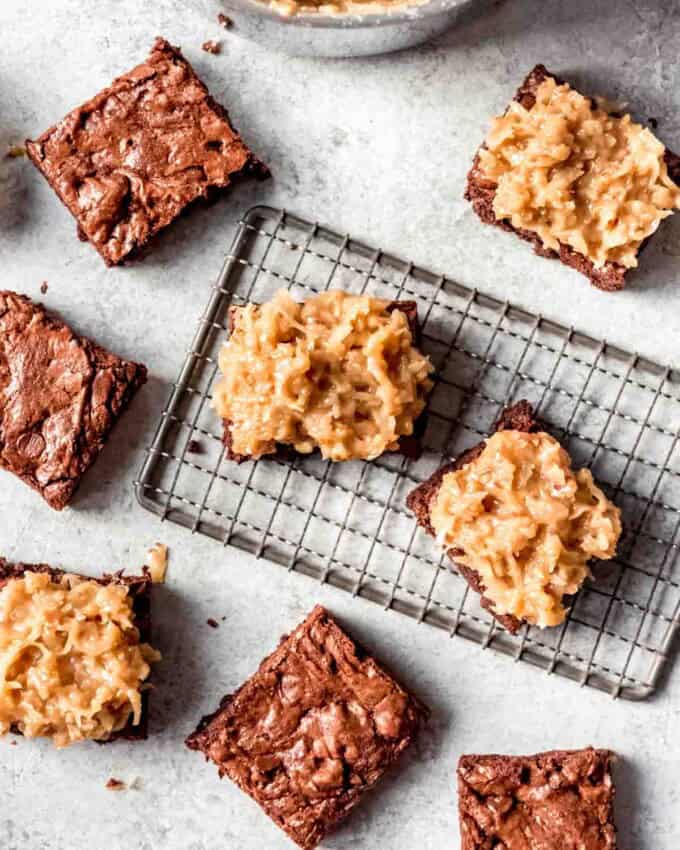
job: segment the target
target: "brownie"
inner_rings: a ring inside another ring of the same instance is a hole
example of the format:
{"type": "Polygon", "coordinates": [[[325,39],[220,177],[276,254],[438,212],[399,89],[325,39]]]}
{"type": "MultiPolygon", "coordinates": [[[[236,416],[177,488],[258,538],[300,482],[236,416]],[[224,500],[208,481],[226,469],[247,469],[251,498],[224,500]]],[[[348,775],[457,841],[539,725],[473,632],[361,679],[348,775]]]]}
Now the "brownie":
{"type": "MultiPolygon", "coordinates": [[[[399,440],[399,453],[412,460],[417,460],[422,452],[421,440],[425,429],[425,409],[414,423],[414,429],[412,435],[403,435],[399,440]]],[[[421,337],[421,330],[418,318],[417,305],[416,301],[392,301],[385,307],[388,312],[399,310],[405,315],[410,329],[414,346],[419,346],[421,337]]],[[[248,456],[235,453],[232,448],[232,438],[229,420],[224,420],[223,442],[225,446],[227,458],[238,463],[249,460],[248,456]]],[[[275,456],[281,459],[293,459],[302,455],[289,446],[279,445],[275,456]]],[[[228,322],[229,332],[233,330],[240,307],[231,306],[228,313],[228,322]]]]}
{"type": "Polygon", "coordinates": [[[13,473],[39,492],[52,509],[61,510],[69,503],[83,475],[96,460],[113,426],[146,378],[146,367],[124,360],[74,332],[63,322],[47,314],[42,306],[34,303],[24,296],[8,291],[0,291],[0,467],[13,473]]]}
{"type": "Polygon", "coordinates": [[[409,745],[428,711],[340,629],[325,609],[317,605],[302,624],[261,664],[258,670],[235,694],[224,697],[217,712],[204,718],[186,742],[189,748],[200,751],[261,806],[265,813],[304,850],[314,848],[351,810],[409,745]]]}
{"type": "MultiPolygon", "coordinates": [[[[484,223],[491,224],[516,234],[533,245],[535,253],[543,257],[557,259],[589,278],[592,284],[598,288],[607,291],[615,291],[623,288],[625,275],[629,270],[619,264],[608,262],[598,269],[589,258],[567,245],[561,244],[558,252],[546,247],[537,233],[532,231],[516,228],[506,220],[496,218],[493,206],[496,189],[496,184],[484,176],[481,170],[478,153],[468,174],[465,195],[465,199],[471,202],[476,213],[484,223]]],[[[539,64],[530,72],[517,92],[514,99],[527,109],[531,109],[535,103],[535,92],[546,78],[553,78],[559,84],[565,83],[562,79],[548,71],[544,66],[539,64]]],[[[665,157],[669,174],[676,183],[680,182],[680,157],[666,149],[665,157]]]]}
{"type": "Polygon", "coordinates": [[[614,785],[611,774],[612,752],[588,748],[575,751],[553,751],[531,756],[465,755],[460,759],[457,771],[461,838],[461,850],[491,850],[498,847],[508,850],[615,850],[617,842],[613,816],[614,785]]]}
{"type": "MultiPolygon", "coordinates": [[[[417,522],[434,538],[435,532],[430,521],[430,512],[443,478],[448,473],[459,469],[478,458],[487,444],[483,441],[462,454],[455,460],[443,466],[411,492],[407,498],[407,506],[415,515],[417,522]]],[[[478,572],[456,561],[456,556],[462,554],[461,550],[451,549],[446,553],[473,590],[482,595],[481,605],[512,634],[516,634],[522,626],[522,621],[510,614],[498,614],[494,611],[492,601],[484,596],[484,588],[481,577],[478,572]]],[[[504,410],[494,430],[513,430],[529,433],[539,429],[532,406],[526,400],[522,400],[504,410]]]]}
{"type": "Polygon", "coordinates": [[[215,101],[179,50],[158,37],[147,60],[116,80],[92,99],[77,108],[35,140],[26,141],[28,155],[75,218],[80,236],[91,242],[108,265],[120,264],[146,244],[157,232],[171,223],[194,201],[227,187],[235,177],[251,172],[264,177],[266,170],[248,149],[230,123],[228,113],[215,101]]]}
{"type": "MultiPolygon", "coordinates": [[[[139,630],[140,643],[151,643],[151,590],[152,582],[147,568],[143,566],[141,575],[125,576],[120,572],[97,578],[76,574],[80,578],[96,581],[103,585],[114,583],[125,585],[131,598],[135,627],[139,630]]],[[[66,571],[43,564],[10,563],[0,556],[0,591],[11,578],[21,578],[27,572],[46,573],[56,580],[63,575],[66,571]]],[[[146,740],[148,731],[148,713],[149,691],[145,689],[142,693],[142,711],[139,725],[134,725],[131,718],[125,727],[111,735],[108,739],[97,742],[103,744],[119,739],[132,740],[146,740]]],[[[16,728],[11,730],[16,734],[20,734],[16,728]]]]}

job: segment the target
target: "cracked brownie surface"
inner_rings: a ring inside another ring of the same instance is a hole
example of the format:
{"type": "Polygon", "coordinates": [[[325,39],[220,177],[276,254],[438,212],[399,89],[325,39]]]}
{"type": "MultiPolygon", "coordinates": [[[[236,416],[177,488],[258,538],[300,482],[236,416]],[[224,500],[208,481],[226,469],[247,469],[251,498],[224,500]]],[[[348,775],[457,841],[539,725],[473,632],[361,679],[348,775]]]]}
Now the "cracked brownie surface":
{"type": "Polygon", "coordinates": [[[90,100],[75,109],[36,140],[27,142],[27,153],[78,222],[79,233],[92,243],[109,266],[121,262],[179,215],[193,201],[227,185],[243,171],[263,169],[232,127],[226,111],[211,98],[206,88],[177,48],[159,37],[146,61],[122,76],[90,100]]]}
{"type": "Polygon", "coordinates": [[[461,841],[461,850],[491,850],[495,848],[507,850],[616,850],[616,833],[613,821],[614,786],[609,768],[613,757],[609,751],[588,748],[576,751],[555,751],[524,757],[493,755],[465,755],[460,760],[458,768],[458,783],[461,841]]]}
{"type": "Polygon", "coordinates": [[[366,656],[321,607],[316,607],[302,624],[262,664],[257,672],[233,695],[225,697],[218,711],[203,719],[197,730],[186,740],[189,747],[200,751],[217,765],[221,776],[226,775],[253,798],[300,847],[310,850],[355,806],[363,794],[374,785],[412,740],[427,710],[371,658],[366,656]]]}
{"type": "Polygon", "coordinates": [[[0,466],[16,475],[39,492],[51,507],[60,510],[68,504],[82,476],[97,458],[112,427],[137,390],[146,381],[146,369],[143,365],[123,360],[86,338],[78,336],[64,323],[48,315],[42,307],[15,292],[0,292],[0,466]]]}

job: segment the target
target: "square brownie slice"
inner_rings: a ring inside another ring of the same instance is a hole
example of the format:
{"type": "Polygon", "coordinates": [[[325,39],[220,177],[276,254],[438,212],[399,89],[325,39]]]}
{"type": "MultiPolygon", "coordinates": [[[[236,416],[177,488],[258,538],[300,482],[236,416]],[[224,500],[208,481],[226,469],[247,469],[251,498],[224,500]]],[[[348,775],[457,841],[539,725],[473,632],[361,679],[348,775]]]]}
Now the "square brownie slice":
{"type": "Polygon", "coordinates": [[[484,440],[436,471],[409,494],[406,501],[420,526],[430,535],[439,539],[458,572],[482,598],[480,604],[509,632],[515,635],[526,622],[542,627],[558,625],[567,615],[563,603],[577,592],[588,574],[587,561],[612,557],[621,533],[620,512],[597,486],[587,470],[572,471],[569,455],[552,436],[543,431],[529,402],[523,399],[504,409],[488,442],[484,440]],[[459,475],[449,477],[449,473],[458,473],[475,464],[469,480],[461,482],[459,475]],[[452,514],[457,516],[453,536],[445,523],[452,514]],[[562,549],[568,549],[570,558],[561,561],[562,549]],[[498,434],[511,444],[502,446],[498,434]],[[577,571],[575,555],[582,565],[577,571]],[[467,550],[461,536],[470,544],[467,550]]]}
{"type": "Polygon", "coordinates": [[[495,848],[539,848],[543,850],[615,850],[617,842],[613,815],[614,785],[611,773],[612,752],[588,748],[575,751],[553,751],[530,756],[464,755],[460,760],[457,770],[461,841],[461,850],[491,850],[495,848]]]}
{"type": "Polygon", "coordinates": [[[302,624],[261,664],[259,669],[235,694],[224,697],[218,710],[202,720],[196,731],[187,738],[187,747],[200,751],[262,807],[266,814],[304,850],[314,848],[351,810],[410,744],[428,711],[343,632],[325,609],[317,605],[302,624]]]}
{"type": "Polygon", "coordinates": [[[60,511],[69,503],[83,475],[96,460],[113,426],[147,377],[144,365],[124,360],[74,332],[63,322],[47,314],[43,307],[12,291],[0,291],[0,467],[13,473],[40,493],[50,507],[60,511]]]}
{"type": "MultiPolygon", "coordinates": [[[[0,601],[3,591],[12,579],[22,579],[28,574],[42,574],[48,576],[51,582],[60,582],[66,577],[70,576],[79,581],[93,582],[104,587],[111,585],[119,585],[125,588],[132,610],[134,627],[137,631],[137,645],[149,645],[151,640],[151,592],[152,580],[147,568],[143,567],[141,575],[125,576],[120,572],[113,574],[107,574],[98,578],[72,573],[44,564],[11,563],[0,556],[0,601]]],[[[93,739],[102,744],[121,739],[134,741],[147,739],[148,728],[149,689],[143,689],[140,694],[141,698],[141,709],[138,723],[135,723],[132,714],[124,726],[101,739],[93,739]]],[[[23,734],[16,723],[11,723],[10,731],[16,734],[23,734]]],[[[93,623],[99,617],[90,611],[89,616],[93,623]]],[[[4,638],[4,632],[0,629],[0,638],[4,638]]],[[[83,617],[81,622],[85,623],[87,618],[83,617]]],[[[92,600],[90,604],[95,604],[97,600],[92,600]]],[[[7,715],[2,711],[3,718],[7,715]]]]}
{"type": "MultiPolygon", "coordinates": [[[[589,278],[593,285],[605,291],[622,290],[629,267],[610,260],[601,265],[596,265],[591,258],[571,245],[559,241],[559,247],[547,246],[539,234],[534,230],[516,226],[507,218],[498,218],[494,208],[498,184],[486,174],[482,165],[482,153],[487,149],[486,142],[476,154],[472,167],[468,174],[465,197],[472,205],[475,212],[484,223],[491,224],[511,232],[533,245],[535,253],[543,257],[557,259],[589,278]]],[[[542,84],[548,80],[554,81],[559,86],[565,85],[564,81],[539,64],[530,71],[513,99],[526,110],[532,110],[536,103],[537,93],[542,84]]],[[[666,148],[662,156],[668,175],[675,184],[680,184],[680,157],[666,148]]],[[[651,235],[642,241],[637,251],[638,256],[651,235]]],[[[593,108],[598,105],[595,100],[588,98],[593,108]]],[[[612,117],[619,118],[618,113],[610,113],[612,117]]]]}
{"type": "MultiPolygon", "coordinates": [[[[408,434],[402,433],[397,440],[395,449],[388,449],[388,451],[395,451],[412,460],[418,460],[422,451],[422,439],[426,424],[425,398],[423,398],[423,409],[412,423],[412,433],[408,434]]],[[[416,301],[392,301],[386,302],[384,310],[387,315],[396,312],[402,313],[410,332],[413,349],[420,349],[421,331],[416,301]]],[[[252,455],[244,454],[234,450],[233,423],[227,418],[223,418],[223,438],[227,459],[240,463],[252,459],[252,455]]],[[[289,459],[304,456],[289,443],[277,443],[275,449],[262,455],[264,457],[273,455],[281,459],[289,459]]],[[[230,306],[228,313],[228,328],[230,336],[238,325],[239,319],[246,306],[230,306]]],[[[309,373],[318,372],[316,380],[321,379],[321,383],[328,383],[323,370],[318,368],[318,363],[316,368],[311,368],[309,373]]],[[[233,363],[233,357],[226,362],[233,363]]],[[[315,388],[315,393],[321,391],[315,388]]],[[[252,304],[257,307],[262,305],[252,304]]],[[[315,451],[319,451],[318,445],[315,451]]],[[[350,293],[339,293],[343,295],[350,293]]]]}
{"type": "Polygon", "coordinates": [[[264,176],[266,172],[231,125],[226,111],[215,102],[180,51],[159,37],[146,61],[119,78],[93,98],[77,108],[35,140],[26,141],[28,155],[75,218],[80,236],[90,241],[108,265],[119,264],[147,243],[157,232],[171,223],[194,201],[226,187],[237,177],[250,172],[264,176]]]}

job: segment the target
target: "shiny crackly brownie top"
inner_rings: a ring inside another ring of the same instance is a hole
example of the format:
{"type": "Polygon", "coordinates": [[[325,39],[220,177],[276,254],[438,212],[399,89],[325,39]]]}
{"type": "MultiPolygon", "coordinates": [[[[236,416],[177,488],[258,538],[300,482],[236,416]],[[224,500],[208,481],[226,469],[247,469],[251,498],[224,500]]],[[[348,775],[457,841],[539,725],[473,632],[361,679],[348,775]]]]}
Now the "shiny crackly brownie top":
{"type": "Polygon", "coordinates": [[[468,755],[461,758],[458,769],[458,781],[462,850],[489,850],[494,847],[509,850],[616,850],[616,836],[613,821],[613,804],[614,790],[610,770],[611,752],[589,748],[578,751],[555,751],[527,757],[488,755],[468,755]]]}
{"type": "Polygon", "coordinates": [[[360,651],[321,607],[317,607],[262,665],[255,675],[234,695],[225,699],[220,710],[206,719],[186,744],[202,752],[261,805],[265,812],[303,848],[312,848],[358,801],[363,792],[375,783],[411,740],[426,710],[382,669],[360,651]]]}
{"type": "Polygon", "coordinates": [[[101,348],[86,338],[79,337],[65,324],[49,316],[43,309],[25,297],[9,291],[0,292],[0,466],[14,473],[38,491],[53,508],[61,509],[68,503],[83,473],[95,460],[110,429],[139,386],[146,380],[146,369],[141,365],[125,361],[101,348]]]}
{"type": "Polygon", "coordinates": [[[230,124],[226,112],[211,99],[206,88],[177,49],[159,38],[147,60],[115,81],[91,100],[74,110],[37,140],[27,142],[28,154],[75,217],[81,232],[90,240],[108,263],[116,264],[174,219],[192,201],[207,194],[210,187],[221,188],[228,185],[232,176],[254,162],[251,154],[230,124]]]}

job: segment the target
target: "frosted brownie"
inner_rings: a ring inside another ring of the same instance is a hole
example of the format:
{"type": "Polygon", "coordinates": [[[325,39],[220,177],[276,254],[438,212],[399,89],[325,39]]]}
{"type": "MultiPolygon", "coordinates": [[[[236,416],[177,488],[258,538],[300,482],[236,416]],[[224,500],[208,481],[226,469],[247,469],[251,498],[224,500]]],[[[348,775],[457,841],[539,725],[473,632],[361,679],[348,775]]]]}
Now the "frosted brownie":
{"type": "Polygon", "coordinates": [[[96,579],[67,572],[44,565],[13,564],[0,557],[0,735],[11,731],[29,737],[49,737],[60,748],[86,739],[105,743],[118,738],[146,739],[150,664],[160,657],[149,645],[151,634],[150,576],[145,572],[138,576],[109,575],[96,579]]]}
{"type": "Polygon", "coordinates": [[[566,616],[565,599],[577,592],[589,574],[588,561],[613,557],[621,532],[620,511],[605,497],[587,469],[572,471],[569,455],[552,436],[540,430],[530,403],[522,400],[504,411],[492,436],[441,468],[408,495],[407,504],[419,523],[441,545],[472,588],[483,596],[481,603],[510,633],[516,633],[524,623],[545,627],[560,624],[566,616]]]}
{"type": "Polygon", "coordinates": [[[257,672],[234,694],[225,697],[216,713],[205,717],[186,743],[189,748],[199,751],[260,805],[266,814],[304,850],[311,850],[344,818],[410,744],[426,714],[425,708],[346,635],[323,607],[317,606],[300,626],[261,664],[257,672]]]}
{"type": "Polygon", "coordinates": [[[457,771],[461,841],[461,850],[490,850],[497,847],[506,850],[615,850],[617,844],[613,808],[615,790],[611,773],[612,752],[588,748],[576,751],[553,751],[531,756],[465,755],[460,760],[457,771]]]}
{"type": "Polygon", "coordinates": [[[146,369],[143,365],[124,360],[74,332],[65,324],[25,297],[10,291],[0,291],[0,467],[14,474],[35,489],[53,509],[61,510],[69,503],[83,475],[96,460],[112,428],[146,378],[146,369]]]}
{"type": "Polygon", "coordinates": [[[665,148],[652,131],[578,93],[540,64],[530,72],[506,112],[495,120],[469,171],[465,195],[482,221],[512,231],[532,244],[538,255],[554,258],[586,275],[596,287],[609,291],[622,289],[626,273],[637,266],[640,250],[664,218],[680,206],[680,158],[665,148]]]}
{"type": "Polygon", "coordinates": [[[214,390],[213,405],[225,424],[225,440],[231,460],[255,459],[287,447],[300,455],[319,450],[324,458],[335,461],[373,458],[392,450],[415,455],[416,424],[425,407],[432,366],[418,348],[418,323],[416,302],[396,302],[338,291],[324,292],[298,304],[284,289],[265,304],[231,308],[229,320],[231,333],[219,356],[221,377],[214,390]]]}
{"type": "Polygon", "coordinates": [[[28,155],[75,218],[79,234],[96,248],[108,266],[123,262],[177,217],[194,201],[227,187],[235,178],[248,173],[267,173],[231,126],[227,112],[216,102],[178,49],[159,37],[146,61],[118,78],[111,85],[73,111],[37,139],[26,141],[28,155]]]}

